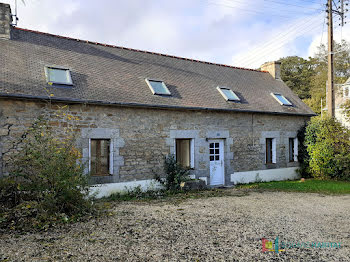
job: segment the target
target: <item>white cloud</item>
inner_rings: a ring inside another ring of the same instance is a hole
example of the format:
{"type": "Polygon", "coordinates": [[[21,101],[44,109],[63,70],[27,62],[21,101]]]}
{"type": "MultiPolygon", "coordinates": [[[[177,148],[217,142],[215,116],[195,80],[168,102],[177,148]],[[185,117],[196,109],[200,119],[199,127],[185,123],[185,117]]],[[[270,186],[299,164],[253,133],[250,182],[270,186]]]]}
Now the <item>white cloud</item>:
{"type": "Polygon", "coordinates": [[[282,24],[279,26],[270,25],[271,31],[266,28],[257,33],[257,37],[261,37],[258,44],[254,43],[247,46],[246,51],[233,56],[232,59],[234,64],[249,67],[256,68],[265,62],[270,61],[277,60],[282,57],[286,56],[295,55],[304,56],[306,47],[300,49],[297,45],[300,37],[308,37],[312,39],[313,36],[319,32],[320,28],[322,28],[322,14],[318,14],[305,19],[304,17],[293,20],[287,24],[282,24]]]}
{"type": "MultiPolygon", "coordinates": [[[[292,20],[286,25],[285,20],[275,15],[282,15],[286,6],[270,8],[272,3],[268,3],[262,0],[249,1],[239,0],[235,1],[223,0],[179,0],[175,1],[153,0],[131,0],[125,1],[103,0],[99,1],[87,0],[25,0],[26,7],[19,0],[19,26],[26,28],[77,38],[164,53],[221,63],[234,64],[238,66],[257,67],[265,61],[278,59],[282,56],[297,54],[303,54],[307,52],[309,43],[301,44],[294,40],[305,22],[305,16],[292,20]],[[262,48],[263,44],[277,37],[280,32],[286,32],[292,25],[297,28],[282,41],[288,41],[287,45],[280,46],[281,41],[262,48]]],[[[309,37],[316,37],[316,32],[310,32],[309,37]]],[[[14,0],[8,2],[13,4],[14,0]]]]}
{"type": "MultiPolygon", "coordinates": [[[[323,34],[321,33],[317,35],[314,36],[310,45],[308,49],[308,56],[313,56],[317,51],[317,47],[322,43],[327,46],[328,40],[328,35],[327,26],[325,25],[323,34]]],[[[345,27],[335,26],[334,34],[334,40],[339,43],[343,39],[349,41],[350,41],[350,25],[345,24],[345,27]]]]}

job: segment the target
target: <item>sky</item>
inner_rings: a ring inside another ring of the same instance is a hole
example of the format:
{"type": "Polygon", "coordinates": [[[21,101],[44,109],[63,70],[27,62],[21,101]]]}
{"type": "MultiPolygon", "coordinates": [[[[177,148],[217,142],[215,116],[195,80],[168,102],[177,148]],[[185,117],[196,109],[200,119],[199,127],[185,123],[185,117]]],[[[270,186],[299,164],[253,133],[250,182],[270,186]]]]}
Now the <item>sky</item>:
{"type": "MultiPolygon", "coordinates": [[[[18,0],[18,27],[98,42],[185,57],[195,59],[249,68],[257,68],[265,62],[276,60],[282,57],[297,55],[306,58],[313,55],[320,43],[327,44],[327,26],[325,22],[326,13],[324,12],[326,0],[175,0],[44,0],[23,0],[18,0]]],[[[350,25],[338,26],[338,18],[335,16],[335,40],[345,39],[350,41],[350,25]]],[[[0,2],[10,3],[13,11],[15,0],[0,0],[0,2]]]]}

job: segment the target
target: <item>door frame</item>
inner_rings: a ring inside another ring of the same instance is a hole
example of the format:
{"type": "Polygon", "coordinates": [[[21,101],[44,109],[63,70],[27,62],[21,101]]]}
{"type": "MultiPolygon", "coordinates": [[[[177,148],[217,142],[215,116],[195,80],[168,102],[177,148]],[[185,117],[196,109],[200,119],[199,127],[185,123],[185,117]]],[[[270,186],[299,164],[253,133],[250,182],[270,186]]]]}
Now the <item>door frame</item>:
{"type": "MultiPolygon", "coordinates": [[[[212,186],[226,185],[225,184],[225,139],[223,139],[217,138],[219,139],[214,138],[208,140],[208,150],[211,150],[209,149],[210,147],[210,143],[220,142],[220,150],[219,152],[222,163],[221,173],[222,175],[222,184],[216,184],[212,186]]],[[[212,178],[210,164],[210,151],[209,152],[208,156],[209,164],[209,180],[211,186],[212,184],[212,178]]]]}

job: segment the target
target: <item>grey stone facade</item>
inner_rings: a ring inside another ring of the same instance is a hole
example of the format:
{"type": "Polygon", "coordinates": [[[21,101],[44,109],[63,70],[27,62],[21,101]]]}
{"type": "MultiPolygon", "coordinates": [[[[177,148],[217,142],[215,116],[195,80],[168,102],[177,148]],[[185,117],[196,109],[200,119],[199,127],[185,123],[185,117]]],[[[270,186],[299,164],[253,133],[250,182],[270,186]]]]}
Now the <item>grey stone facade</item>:
{"type": "MultiPolygon", "coordinates": [[[[175,110],[92,105],[72,104],[65,107],[68,113],[77,117],[76,124],[76,131],[79,138],[77,143],[83,154],[84,160],[88,161],[89,153],[89,139],[96,138],[109,138],[113,143],[113,175],[96,179],[94,183],[104,183],[133,181],[153,178],[155,174],[162,174],[164,157],[169,154],[175,153],[175,138],[191,138],[194,142],[194,165],[191,174],[197,178],[206,177],[209,182],[209,158],[208,139],[223,139],[225,151],[225,183],[230,184],[230,174],[235,172],[297,166],[297,163],[288,163],[288,137],[295,137],[297,130],[310,118],[303,116],[282,115],[230,112],[215,112],[203,110],[175,110]],[[277,159],[276,164],[266,166],[265,161],[265,141],[268,136],[276,138],[276,151],[277,159]]],[[[65,120],[57,117],[55,113],[58,108],[59,104],[54,104],[20,100],[0,99],[0,172],[6,175],[6,162],[11,154],[15,153],[17,149],[16,144],[25,130],[33,123],[34,119],[40,115],[44,115],[50,119],[50,125],[58,132],[66,125],[65,120]]]]}

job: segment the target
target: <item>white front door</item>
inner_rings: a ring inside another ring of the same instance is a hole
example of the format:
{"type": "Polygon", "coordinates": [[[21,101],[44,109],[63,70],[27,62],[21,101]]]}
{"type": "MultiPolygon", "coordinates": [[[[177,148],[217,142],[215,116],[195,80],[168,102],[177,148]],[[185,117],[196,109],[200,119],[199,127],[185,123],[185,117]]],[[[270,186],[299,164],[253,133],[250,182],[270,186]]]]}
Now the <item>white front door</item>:
{"type": "Polygon", "coordinates": [[[209,140],[209,150],[210,172],[210,185],[224,185],[225,181],[224,180],[224,141],[222,140],[216,139],[218,140],[209,140]]]}

